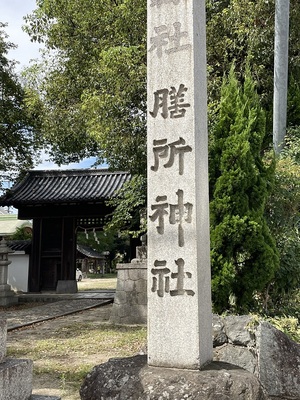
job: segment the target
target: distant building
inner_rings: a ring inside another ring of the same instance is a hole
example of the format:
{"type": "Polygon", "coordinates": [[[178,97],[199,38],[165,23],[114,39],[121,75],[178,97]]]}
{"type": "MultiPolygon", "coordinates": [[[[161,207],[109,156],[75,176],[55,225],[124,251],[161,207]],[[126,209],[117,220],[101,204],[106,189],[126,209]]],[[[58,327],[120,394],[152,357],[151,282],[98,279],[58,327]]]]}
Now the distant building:
{"type": "Polygon", "coordinates": [[[5,213],[7,214],[0,214],[0,237],[10,238],[19,228],[25,232],[23,233],[32,234],[32,222],[30,221],[19,220],[17,215],[15,214],[11,214],[5,213]]]}
{"type": "Polygon", "coordinates": [[[38,292],[46,290],[55,290],[60,281],[66,281],[75,280],[76,264],[76,233],[78,229],[102,229],[114,209],[107,204],[107,200],[113,198],[126,182],[132,178],[128,172],[112,172],[107,170],[87,169],[79,170],[37,170],[29,171],[23,180],[11,188],[9,192],[0,198],[0,206],[12,206],[18,209],[18,218],[25,220],[33,220],[33,231],[31,253],[28,278],[28,292],[38,292]]]}
{"type": "Polygon", "coordinates": [[[90,272],[99,273],[104,273],[107,266],[107,255],[109,255],[109,252],[104,254],[96,251],[92,249],[88,246],[77,244],[77,267],[81,269],[82,272],[86,273],[90,272]]]}

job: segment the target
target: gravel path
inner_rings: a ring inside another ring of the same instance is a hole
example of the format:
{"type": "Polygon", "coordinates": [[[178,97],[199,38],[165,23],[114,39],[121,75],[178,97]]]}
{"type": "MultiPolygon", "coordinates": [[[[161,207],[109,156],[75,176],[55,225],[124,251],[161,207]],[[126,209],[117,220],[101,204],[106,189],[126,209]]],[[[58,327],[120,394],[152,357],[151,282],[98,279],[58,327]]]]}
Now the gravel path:
{"type": "Polygon", "coordinates": [[[84,310],[105,305],[112,303],[113,300],[109,299],[83,299],[77,300],[64,300],[48,303],[44,303],[41,305],[35,305],[31,307],[20,309],[16,308],[12,310],[6,310],[0,311],[0,319],[6,319],[7,321],[8,331],[35,324],[40,322],[50,320],[62,316],[73,314],[78,312],[84,310]]]}

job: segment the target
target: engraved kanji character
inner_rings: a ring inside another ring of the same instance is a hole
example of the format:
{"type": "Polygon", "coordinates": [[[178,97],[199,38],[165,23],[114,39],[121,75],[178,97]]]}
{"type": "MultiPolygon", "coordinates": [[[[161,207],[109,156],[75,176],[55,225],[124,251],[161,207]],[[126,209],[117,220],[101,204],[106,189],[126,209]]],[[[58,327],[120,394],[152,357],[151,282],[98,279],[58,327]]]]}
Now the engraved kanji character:
{"type": "Polygon", "coordinates": [[[184,96],[187,89],[183,84],[180,84],[178,91],[176,91],[175,87],[171,87],[171,89],[169,93],[170,95],[170,100],[171,106],[168,107],[168,108],[170,112],[170,118],[180,118],[185,116],[186,110],[187,107],[191,107],[189,103],[183,103],[184,101],[184,96]]]}
{"type": "Polygon", "coordinates": [[[154,102],[153,111],[150,112],[150,115],[154,118],[156,118],[158,114],[160,107],[162,110],[161,115],[164,119],[168,118],[169,112],[170,110],[170,118],[180,118],[184,117],[186,112],[186,108],[190,107],[190,103],[184,102],[184,96],[188,89],[186,88],[184,84],[180,84],[177,92],[176,87],[171,87],[170,91],[166,88],[160,89],[154,92],[154,102]]]}
{"type": "Polygon", "coordinates": [[[173,23],[173,24],[175,32],[173,36],[169,36],[169,41],[174,43],[174,47],[171,48],[164,51],[168,54],[184,50],[192,48],[190,44],[181,45],[181,39],[187,37],[188,35],[188,31],[180,32],[181,27],[181,23],[179,22],[177,22],[173,23]]]}
{"type": "Polygon", "coordinates": [[[156,227],[159,234],[163,234],[164,232],[164,215],[168,215],[168,211],[165,210],[168,208],[169,204],[165,202],[167,200],[167,196],[157,196],[156,198],[156,202],[164,202],[164,203],[153,205],[151,205],[151,209],[155,211],[152,216],[148,216],[152,222],[158,219],[158,226],[156,227]]]}
{"type": "Polygon", "coordinates": [[[160,59],[162,56],[162,50],[164,45],[165,47],[168,43],[168,40],[165,39],[167,39],[169,35],[167,31],[167,27],[166,25],[162,25],[158,27],[154,27],[154,30],[157,35],[158,36],[152,37],[150,38],[150,42],[152,45],[149,50],[149,52],[150,52],[156,49],[157,51],[157,55],[160,59]]]}
{"type": "Polygon", "coordinates": [[[169,157],[168,161],[163,165],[165,168],[169,168],[173,166],[176,154],[179,158],[179,175],[183,175],[184,171],[184,153],[193,151],[191,147],[185,144],[185,140],[181,137],[177,141],[167,144],[167,139],[153,140],[154,166],[151,166],[151,170],[155,172],[159,169],[159,158],[165,158],[169,157]]]}
{"type": "Polygon", "coordinates": [[[178,267],[178,272],[176,273],[171,273],[171,278],[173,279],[177,279],[176,289],[174,290],[170,290],[170,295],[173,296],[184,295],[185,293],[190,296],[194,296],[195,292],[193,290],[185,289],[184,288],[184,284],[185,274],[188,278],[192,278],[192,274],[189,272],[184,272],[184,267],[185,263],[183,259],[179,258],[178,260],[175,260],[175,262],[178,267]]]}
{"type": "Polygon", "coordinates": [[[165,119],[168,117],[168,100],[169,90],[167,89],[161,89],[154,92],[154,107],[152,112],[150,112],[150,115],[155,118],[158,114],[159,108],[162,108],[161,116],[165,119]]]}
{"type": "Polygon", "coordinates": [[[192,215],[193,205],[190,203],[184,203],[183,200],[183,190],[178,189],[176,193],[178,197],[178,203],[174,205],[170,204],[170,211],[169,220],[170,224],[178,224],[178,243],[179,247],[183,247],[184,245],[184,231],[182,226],[183,222],[191,223],[192,221],[192,215]]]}
{"type": "Polygon", "coordinates": [[[160,260],[155,260],[154,264],[155,268],[151,269],[151,273],[154,275],[158,275],[153,277],[151,291],[153,292],[157,292],[157,293],[159,297],[163,297],[165,293],[169,293],[169,283],[170,277],[165,275],[170,274],[170,269],[166,268],[166,262],[165,260],[159,261],[160,260]],[[161,268],[157,268],[158,267],[163,267],[161,268]]]}

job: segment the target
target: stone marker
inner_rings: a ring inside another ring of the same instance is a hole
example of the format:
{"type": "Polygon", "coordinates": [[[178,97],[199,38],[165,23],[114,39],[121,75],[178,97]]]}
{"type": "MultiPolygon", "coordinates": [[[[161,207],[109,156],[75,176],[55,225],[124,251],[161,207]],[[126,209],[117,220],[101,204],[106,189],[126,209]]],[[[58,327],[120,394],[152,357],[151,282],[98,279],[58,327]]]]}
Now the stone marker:
{"type": "Polygon", "coordinates": [[[19,301],[18,300],[14,292],[11,287],[7,282],[8,274],[8,266],[12,263],[8,258],[8,254],[14,252],[8,247],[4,237],[0,242],[0,306],[7,306],[15,304],[19,301]]]}
{"type": "Polygon", "coordinates": [[[147,117],[148,133],[148,364],[154,366],[197,369],[212,360],[212,324],[210,270],[208,176],[206,69],[205,0],[148,0],[148,113],[147,117]]]}

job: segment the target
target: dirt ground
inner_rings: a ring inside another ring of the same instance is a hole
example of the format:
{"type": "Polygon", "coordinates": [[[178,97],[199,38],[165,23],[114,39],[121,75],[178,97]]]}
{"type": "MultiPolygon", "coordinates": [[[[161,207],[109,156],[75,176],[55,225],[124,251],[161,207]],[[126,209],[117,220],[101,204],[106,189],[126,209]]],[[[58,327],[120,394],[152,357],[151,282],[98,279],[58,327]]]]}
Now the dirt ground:
{"type": "MultiPolygon", "coordinates": [[[[108,323],[112,305],[101,306],[73,314],[37,324],[33,326],[12,331],[7,333],[7,350],[11,346],[24,348],[24,345],[30,347],[32,343],[37,342],[42,339],[47,339],[53,337],[54,332],[64,332],[65,327],[78,323],[79,326],[90,323],[95,327],[108,323]]],[[[78,388],[76,388],[66,380],[59,374],[56,376],[52,374],[42,373],[38,374],[34,372],[33,379],[33,394],[60,396],[62,400],[80,400],[78,388]]],[[[67,353],[59,362],[65,362],[67,366],[72,362],[74,368],[79,365],[89,364],[94,366],[107,361],[116,355],[106,351],[93,353],[86,356],[84,349],[85,344],[78,341],[78,351],[75,356],[70,357],[67,353]]],[[[78,283],[78,290],[93,290],[109,288],[114,288],[116,285],[116,279],[86,279],[78,283]]],[[[34,370],[40,367],[44,368],[48,361],[53,363],[53,360],[41,359],[34,361],[34,370]]],[[[21,353],[16,358],[31,358],[21,353]]]]}
{"type": "MultiPolygon", "coordinates": [[[[18,342],[24,342],[32,343],[37,339],[50,337],[52,332],[60,330],[63,331],[64,327],[77,322],[80,323],[85,323],[91,320],[95,326],[104,322],[108,321],[112,305],[96,308],[71,315],[54,319],[49,321],[38,324],[33,327],[24,329],[16,330],[8,333],[7,338],[7,347],[18,342]]],[[[41,374],[34,374],[33,379],[33,394],[59,396],[65,400],[79,400],[80,398],[78,391],[68,385],[67,382],[62,382],[61,377],[56,378],[51,375],[41,374]]],[[[84,354],[84,348],[81,355],[78,356],[73,360],[68,357],[65,361],[69,364],[73,362],[77,364],[81,362],[88,362],[94,365],[100,364],[107,361],[112,356],[109,354],[99,354],[89,355],[87,360],[84,354]],[[81,356],[83,360],[79,360],[81,356]]],[[[38,361],[33,363],[38,368],[40,361],[38,361]]],[[[85,345],[82,343],[78,343],[79,347],[85,345]]]]}

